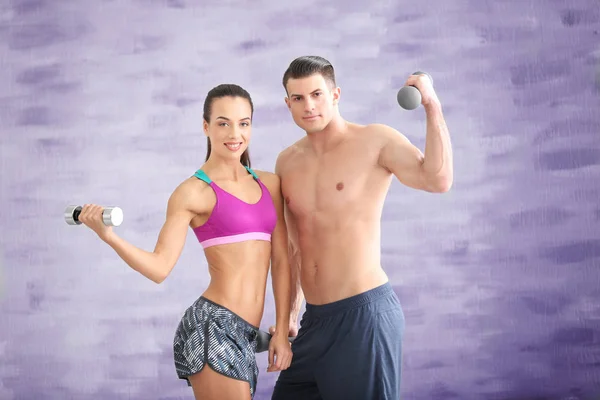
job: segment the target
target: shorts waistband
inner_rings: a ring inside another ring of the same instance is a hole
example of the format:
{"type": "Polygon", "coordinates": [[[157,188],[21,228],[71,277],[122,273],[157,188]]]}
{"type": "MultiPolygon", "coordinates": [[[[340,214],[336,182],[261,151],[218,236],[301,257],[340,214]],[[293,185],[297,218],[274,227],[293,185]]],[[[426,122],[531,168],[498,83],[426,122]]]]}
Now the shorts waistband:
{"type": "Polygon", "coordinates": [[[390,283],[386,281],[386,283],[362,293],[340,300],[330,303],[319,305],[306,304],[306,314],[307,318],[322,318],[331,316],[340,313],[345,312],[351,309],[359,307],[375,301],[381,298],[395,293],[390,283]]]}
{"type": "Polygon", "coordinates": [[[253,325],[247,321],[237,314],[226,307],[215,302],[203,296],[202,296],[197,300],[199,301],[208,303],[216,307],[220,308],[228,313],[233,317],[237,319],[248,327],[256,331],[260,328],[253,325]]]}

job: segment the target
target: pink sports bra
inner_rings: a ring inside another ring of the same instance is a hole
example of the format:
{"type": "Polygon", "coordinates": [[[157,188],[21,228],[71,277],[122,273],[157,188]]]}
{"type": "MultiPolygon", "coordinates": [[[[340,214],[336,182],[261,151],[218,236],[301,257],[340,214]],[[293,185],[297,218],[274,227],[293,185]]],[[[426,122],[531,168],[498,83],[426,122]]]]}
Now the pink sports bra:
{"type": "Polygon", "coordinates": [[[247,203],[222,189],[215,183],[200,169],[193,176],[209,184],[216,194],[216,203],[209,218],[204,224],[193,229],[198,240],[205,249],[212,246],[251,240],[259,240],[270,241],[272,233],[276,225],[277,216],[273,201],[268,190],[251,169],[246,167],[247,171],[252,175],[261,188],[261,196],[258,202],[254,204],[247,203]]]}

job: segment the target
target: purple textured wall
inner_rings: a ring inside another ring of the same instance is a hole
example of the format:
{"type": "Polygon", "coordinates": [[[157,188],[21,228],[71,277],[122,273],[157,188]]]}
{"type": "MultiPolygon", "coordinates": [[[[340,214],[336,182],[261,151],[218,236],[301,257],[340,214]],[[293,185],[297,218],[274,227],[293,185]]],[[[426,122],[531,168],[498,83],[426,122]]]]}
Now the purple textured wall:
{"type": "MultiPolygon", "coordinates": [[[[411,2],[340,0],[317,2],[150,0],[77,1],[5,0],[0,4],[1,238],[0,255],[0,399],[192,399],[191,390],[175,377],[171,341],[182,312],[203,290],[209,280],[202,251],[192,235],[175,270],[165,283],[157,286],[131,270],[89,230],[65,225],[61,214],[67,203],[119,204],[125,211],[125,223],[117,229],[128,241],[151,250],[164,217],[166,201],[173,188],[202,164],[206,143],[201,131],[201,108],[204,94],[217,83],[236,82],[251,91],[256,107],[252,152],[254,167],[272,171],[277,153],[302,135],[284,107],[280,78],[288,63],[298,55],[315,54],[329,58],[336,67],[342,92],[341,114],[359,123],[380,122],[396,127],[422,148],[425,135],[424,110],[404,111],[397,106],[394,94],[411,72],[421,69],[432,73],[450,127],[455,153],[455,185],[446,195],[421,194],[394,183],[384,211],[382,259],[404,305],[407,321],[403,389],[405,399],[587,399],[600,394],[600,138],[600,4],[595,0],[565,1],[502,1],[478,0],[411,2]]],[[[266,373],[266,354],[260,354],[259,400],[269,399],[276,375],[266,373]]],[[[271,289],[263,328],[275,320],[271,289]]]]}

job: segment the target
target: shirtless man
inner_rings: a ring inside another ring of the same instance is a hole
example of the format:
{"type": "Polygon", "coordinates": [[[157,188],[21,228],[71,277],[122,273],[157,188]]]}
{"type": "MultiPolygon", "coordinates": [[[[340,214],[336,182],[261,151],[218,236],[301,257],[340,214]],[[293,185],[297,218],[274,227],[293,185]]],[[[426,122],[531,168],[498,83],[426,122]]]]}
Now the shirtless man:
{"type": "Polygon", "coordinates": [[[341,93],[335,82],[334,69],[328,61],[320,57],[306,56],[294,60],[284,74],[283,83],[287,95],[285,101],[296,124],[306,131],[306,136],[280,153],[276,163],[276,172],[281,178],[281,188],[285,201],[285,216],[289,232],[289,254],[292,271],[292,288],[290,334],[297,337],[292,346],[293,357],[291,366],[280,374],[274,389],[272,400],[310,400],[314,399],[367,400],[400,399],[402,340],[405,321],[401,306],[381,265],[380,250],[380,221],[384,201],[394,175],[401,183],[415,189],[435,193],[447,193],[453,182],[453,166],[450,141],[440,102],[427,76],[410,76],[405,84],[419,88],[427,118],[426,144],[424,154],[399,132],[388,126],[377,124],[363,126],[343,120],[338,108],[341,93]],[[304,296],[307,304],[298,332],[298,316],[304,296]]]}

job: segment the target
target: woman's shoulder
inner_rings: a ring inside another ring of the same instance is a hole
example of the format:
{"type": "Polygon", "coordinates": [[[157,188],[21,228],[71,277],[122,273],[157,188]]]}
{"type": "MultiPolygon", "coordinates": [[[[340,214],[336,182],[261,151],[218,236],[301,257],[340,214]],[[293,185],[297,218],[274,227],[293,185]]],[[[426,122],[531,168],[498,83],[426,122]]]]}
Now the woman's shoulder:
{"type": "Polygon", "coordinates": [[[209,183],[200,179],[195,176],[191,176],[182,181],[173,191],[170,197],[169,202],[177,205],[177,208],[193,209],[196,212],[200,212],[199,208],[210,207],[211,203],[215,200],[215,195],[209,183]]]}

